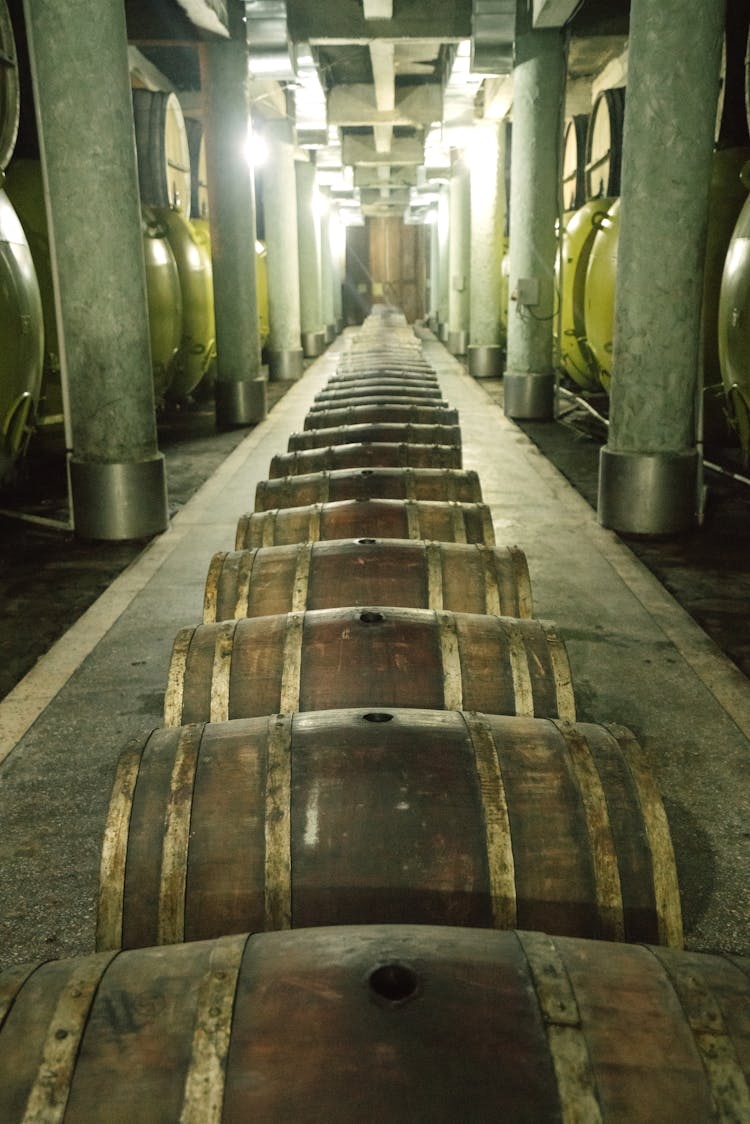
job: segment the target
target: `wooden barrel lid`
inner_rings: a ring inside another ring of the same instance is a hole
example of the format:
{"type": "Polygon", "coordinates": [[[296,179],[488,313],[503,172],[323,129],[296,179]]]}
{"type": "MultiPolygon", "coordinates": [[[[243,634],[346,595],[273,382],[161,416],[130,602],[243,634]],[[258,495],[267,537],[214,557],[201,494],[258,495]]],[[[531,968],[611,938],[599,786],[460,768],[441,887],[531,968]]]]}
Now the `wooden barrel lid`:
{"type": "Polygon", "coordinates": [[[208,219],[210,215],[208,196],[206,161],[205,134],[202,122],[194,118],[186,118],[185,122],[189,144],[191,173],[191,214],[192,218],[208,219]]]}
{"type": "Polygon", "coordinates": [[[8,165],[14,150],[18,130],[20,111],[20,85],[13,29],[5,0],[0,0],[0,170],[4,170],[8,165]]]}
{"type": "Polygon", "coordinates": [[[191,185],[190,156],[187,132],[179,101],[175,94],[141,89],[133,89],[134,116],[140,190],[142,202],[155,206],[169,207],[189,217],[191,209],[191,185]]]}
{"type": "Polygon", "coordinates": [[[581,114],[568,117],[565,127],[563,147],[563,210],[576,210],[585,202],[585,192],[586,140],[588,128],[588,115],[581,114]]]}
{"type": "Polygon", "coordinates": [[[586,146],[586,199],[604,196],[616,196],[620,194],[620,186],[623,130],[625,103],[625,87],[602,90],[595,100],[589,124],[586,146]]]}

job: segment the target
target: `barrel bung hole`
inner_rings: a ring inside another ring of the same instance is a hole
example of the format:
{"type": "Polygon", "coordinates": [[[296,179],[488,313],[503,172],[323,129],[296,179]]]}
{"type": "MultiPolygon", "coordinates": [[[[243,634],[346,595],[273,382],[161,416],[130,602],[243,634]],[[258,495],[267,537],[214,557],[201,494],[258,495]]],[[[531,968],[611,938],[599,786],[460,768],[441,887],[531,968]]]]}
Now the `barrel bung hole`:
{"type": "Polygon", "coordinates": [[[375,544],[377,540],[374,538],[361,538],[356,540],[357,544],[362,545],[371,545],[375,544]]]}
{"type": "Polygon", "coordinates": [[[394,717],[393,714],[385,712],[368,712],[362,716],[363,720],[374,723],[383,723],[391,721],[394,717]]]}
{"type": "Polygon", "coordinates": [[[403,1003],[411,998],[417,993],[419,985],[419,978],[412,969],[402,964],[396,963],[383,964],[371,972],[368,981],[371,990],[379,998],[395,1005],[403,1003]]]}
{"type": "Polygon", "coordinates": [[[362,469],[360,475],[363,476],[369,476],[373,475],[373,469],[362,469]]]}
{"type": "Polygon", "coordinates": [[[370,624],[381,623],[386,619],[382,613],[373,611],[363,611],[359,617],[360,621],[365,624],[370,624]]]}

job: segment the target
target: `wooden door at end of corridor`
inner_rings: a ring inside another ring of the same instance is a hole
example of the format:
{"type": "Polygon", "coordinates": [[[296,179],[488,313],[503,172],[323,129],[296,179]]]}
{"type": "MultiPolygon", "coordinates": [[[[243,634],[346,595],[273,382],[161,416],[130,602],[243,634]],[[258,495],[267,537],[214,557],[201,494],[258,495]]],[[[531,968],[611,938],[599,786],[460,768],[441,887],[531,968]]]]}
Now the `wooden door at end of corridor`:
{"type": "Polygon", "coordinates": [[[344,291],[344,315],[349,324],[361,323],[374,304],[391,304],[402,310],[409,323],[425,316],[426,263],[425,244],[425,226],[404,223],[401,218],[387,217],[369,217],[365,227],[347,227],[346,276],[344,291]]]}

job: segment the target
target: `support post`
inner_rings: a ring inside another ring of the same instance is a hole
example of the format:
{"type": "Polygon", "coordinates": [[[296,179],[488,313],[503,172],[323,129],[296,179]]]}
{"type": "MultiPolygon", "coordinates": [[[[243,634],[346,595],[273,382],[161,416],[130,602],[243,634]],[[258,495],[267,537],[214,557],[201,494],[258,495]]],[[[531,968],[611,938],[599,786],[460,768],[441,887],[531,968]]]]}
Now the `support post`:
{"type": "Polygon", "coordinates": [[[124,8],[120,0],[100,0],[93,20],[90,3],[80,0],[61,5],[54,0],[24,0],[47,204],[68,435],[70,440],[69,469],[75,533],[84,538],[119,540],[145,537],[164,530],[168,523],[164,460],[157,447],[146,291],[124,8]],[[74,73],[60,61],[75,59],[74,73]],[[112,184],[117,184],[117,205],[113,207],[112,184]]]}
{"type": "Polygon", "coordinates": [[[265,230],[267,253],[270,333],[268,346],[269,378],[275,381],[298,379],[303,372],[303,357],[301,345],[300,290],[293,125],[290,118],[268,119],[264,126],[269,152],[268,161],[263,170],[265,230]]]}
{"type": "Polygon", "coordinates": [[[261,375],[260,337],[255,266],[256,223],[253,174],[248,155],[249,110],[247,92],[248,71],[245,26],[235,9],[230,7],[232,39],[205,40],[200,46],[200,63],[204,102],[206,139],[206,164],[209,200],[217,349],[216,412],[217,424],[223,428],[255,424],[266,417],[266,387],[261,375]]]}
{"type": "Polygon", "coordinates": [[[558,213],[562,119],[564,104],[565,56],[562,32],[558,29],[532,31],[532,0],[517,0],[513,80],[513,127],[511,161],[510,233],[510,294],[504,402],[505,415],[514,418],[551,419],[554,415],[553,320],[555,305],[554,269],[556,248],[555,224],[558,213]]]}
{"type": "Polygon", "coordinates": [[[321,307],[325,336],[325,341],[328,345],[335,339],[336,329],[333,293],[333,268],[331,248],[331,229],[329,196],[325,193],[319,192],[321,267],[321,307]]]}
{"type": "Polygon", "coordinates": [[[450,218],[448,255],[449,273],[448,350],[455,355],[465,355],[467,350],[469,327],[470,245],[470,190],[468,168],[462,157],[454,153],[449,188],[449,208],[450,218]]]}
{"type": "Polygon", "coordinates": [[[311,358],[318,356],[325,350],[325,326],[323,321],[320,256],[320,227],[318,219],[316,172],[314,163],[307,161],[296,161],[296,177],[301,324],[302,347],[305,356],[311,358]]]}
{"type": "Polygon", "coordinates": [[[506,209],[504,178],[505,144],[506,128],[504,123],[488,122],[474,126],[470,156],[471,235],[470,268],[469,372],[475,377],[500,377],[503,372],[503,357],[501,311],[500,305],[502,286],[502,251],[506,209]]]}
{"type": "Polygon", "coordinates": [[[697,525],[702,466],[696,443],[695,406],[699,375],[700,322],[711,168],[725,5],[719,0],[696,0],[687,19],[679,0],[667,0],[655,6],[646,0],[633,0],[630,19],[629,78],[626,104],[609,435],[600,456],[598,513],[601,524],[626,533],[668,535],[697,525]]]}
{"type": "Polygon", "coordinates": [[[449,244],[450,214],[449,191],[447,184],[442,184],[440,188],[437,211],[438,247],[438,276],[437,285],[438,335],[443,342],[447,344],[448,334],[449,300],[450,287],[449,266],[449,244]]]}

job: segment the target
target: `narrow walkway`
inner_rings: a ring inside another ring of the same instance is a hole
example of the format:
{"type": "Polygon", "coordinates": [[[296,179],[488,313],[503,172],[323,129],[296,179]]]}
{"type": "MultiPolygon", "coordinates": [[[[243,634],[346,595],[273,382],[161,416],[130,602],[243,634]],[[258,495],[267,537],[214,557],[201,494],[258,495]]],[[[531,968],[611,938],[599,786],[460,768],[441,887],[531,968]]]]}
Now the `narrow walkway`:
{"type": "MultiPolygon", "coordinates": [[[[625,723],[639,735],[666,802],[678,858],[689,947],[750,953],[750,697],[746,680],[613,534],[599,527],[590,508],[437,341],[427,339],[424,354],[437,369],[445,397],[460,411],[466,467],[478,470],[486,501],[492,505],[498,544],[518,543],[528,554],[537,615],[555,619],[568,643],[581,719],[625,723]]],[[[270,457],[285,449],[289,433],[300,429],[313,397],[336,369],[337,343],[303,377],[174,519],[171,529],[155,540],[0,705],[0,964],[91,951],[93,942],[100,847],[115,764],[124,744],[161,724],[163,695],[172,641],[179,628],[200,621],[204,580],[212,552],[232,548],[238,515],[252,508],[256,483],[267,476],[270,457]]]]}

